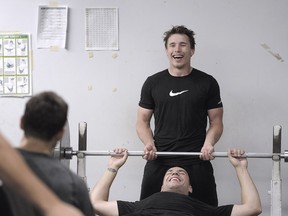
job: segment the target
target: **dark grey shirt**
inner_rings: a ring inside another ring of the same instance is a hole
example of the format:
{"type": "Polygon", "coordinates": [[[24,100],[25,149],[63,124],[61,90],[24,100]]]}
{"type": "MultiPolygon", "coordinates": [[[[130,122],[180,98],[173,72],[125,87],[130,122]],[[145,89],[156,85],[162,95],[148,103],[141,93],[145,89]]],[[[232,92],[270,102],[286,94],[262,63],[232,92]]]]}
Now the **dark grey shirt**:
{"type": "MultiPolygon", "coordinates": [[[[19,150],[21,154],[29,166],[36,175],[53,191],[57,194],[60,199],[64,201],[73,205],[78,208],[83,212],[85,216],[94,216],[95,214],[92,205],[90,201],[88,190],[84,181],[74,173],[66,167],[60,163],[60,161],[48,155],[44,154],[34,153],[22,150],[19,150]]],[[[41,213],[29,203],[12,190],[5,186],[1,188],[4,189],[5,193],[8,198],[11,208],[13,215],[18,216],[32,216],[41,215],[41,213]]]]}

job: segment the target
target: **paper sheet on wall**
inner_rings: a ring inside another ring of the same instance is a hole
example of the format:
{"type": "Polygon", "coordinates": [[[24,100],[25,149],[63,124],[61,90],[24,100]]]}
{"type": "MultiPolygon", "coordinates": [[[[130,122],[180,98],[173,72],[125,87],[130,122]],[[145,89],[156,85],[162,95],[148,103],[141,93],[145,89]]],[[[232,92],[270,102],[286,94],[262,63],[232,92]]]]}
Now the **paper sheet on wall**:
{"type": "Polygon", "coordinates": [[[45,6],[39,6],[38,15],[38,21],[37,44],[37,48],[52,48],[50,47],[66,48],[67,27],[68,25],[68,7],[66,6],[59,6],[55,7],[45,6]]]}
{"type": "Polygon", "coordinates": [[[31,46],[31,34],[4,34],[0,34],[0,96],[4,96],[19,97],[32,96],[32,75],[31,46]]]}
{"type": "Polygon", "coordinates": [[[119,50],[118,39],[118,8],[86,8],[85,26],[86,28],[85,40],[86,38],[85,47],[86,50],[119,50]]]}

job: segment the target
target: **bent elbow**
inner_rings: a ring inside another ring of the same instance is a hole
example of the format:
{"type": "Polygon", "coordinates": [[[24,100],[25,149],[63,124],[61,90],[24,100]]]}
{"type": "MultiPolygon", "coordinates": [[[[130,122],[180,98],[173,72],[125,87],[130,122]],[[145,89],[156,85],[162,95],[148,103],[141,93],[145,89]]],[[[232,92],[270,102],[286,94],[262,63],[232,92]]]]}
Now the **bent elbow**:
{"type": "Polygon", "coordinates": [[[262,212],[262,208],[260,206],[257,210],[257,211],[256,215],[260,215],[262,212]]]}
{"type": "Polygon", "coordinates": [[[254,206],[253,208],[252,206],[251,212],[251,216],[257,216],[261,214],[262,213],[262,209],[261,206],[254,206]]]}

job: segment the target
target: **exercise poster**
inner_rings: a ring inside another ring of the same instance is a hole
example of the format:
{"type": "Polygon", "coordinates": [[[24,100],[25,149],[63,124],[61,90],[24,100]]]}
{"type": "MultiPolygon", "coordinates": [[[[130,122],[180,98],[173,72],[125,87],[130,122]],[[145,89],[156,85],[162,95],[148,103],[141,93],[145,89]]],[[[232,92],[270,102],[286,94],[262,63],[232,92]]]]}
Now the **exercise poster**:
{"type": "Polygon", "coordinates": [[[0,96],[4,96],[23,97],[32,95],[31,70],[31,38],[30,34],[0,34],[0,96]]]}

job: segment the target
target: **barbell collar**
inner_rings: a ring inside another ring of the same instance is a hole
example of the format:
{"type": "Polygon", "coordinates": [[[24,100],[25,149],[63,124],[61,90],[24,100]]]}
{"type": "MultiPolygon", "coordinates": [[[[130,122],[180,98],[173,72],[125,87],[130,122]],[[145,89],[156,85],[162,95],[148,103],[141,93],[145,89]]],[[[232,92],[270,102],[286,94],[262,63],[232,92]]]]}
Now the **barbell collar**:
{"type": "Polygon", "coordinates": [[[73,150],[72,147],[67,147],[62,149],[61,148],[61,152],[60,156],[66,159],[72,159],[73,154],[73,150]]]}
{"type": "Polygon", "coordinates": [[[288,162],[288,150],[285,150],[284,153],[284,158],[285,162],[288,162]]]}

